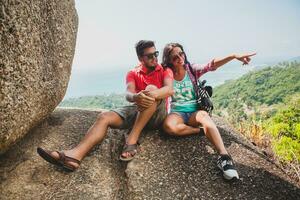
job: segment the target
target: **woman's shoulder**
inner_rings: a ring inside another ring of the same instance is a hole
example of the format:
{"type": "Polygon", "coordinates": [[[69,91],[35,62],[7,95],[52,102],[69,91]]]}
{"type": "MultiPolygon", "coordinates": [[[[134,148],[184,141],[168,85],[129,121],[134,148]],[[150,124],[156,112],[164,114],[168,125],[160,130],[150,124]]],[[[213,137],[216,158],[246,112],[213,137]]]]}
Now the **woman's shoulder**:
{"type": "Polygon", "coordinates": [[[169,72],[173,72],[171,68],[169,67],[165,67],[164,70],[165,71],[169,72]]]}
{"type": "Polygon", "coordinates": [[[164,76],[170,76],[168,77],[173,78],[174,77],[172,69],[169,67],[165,67],[164,70],[163,74],[164,72],[164,76]]]}

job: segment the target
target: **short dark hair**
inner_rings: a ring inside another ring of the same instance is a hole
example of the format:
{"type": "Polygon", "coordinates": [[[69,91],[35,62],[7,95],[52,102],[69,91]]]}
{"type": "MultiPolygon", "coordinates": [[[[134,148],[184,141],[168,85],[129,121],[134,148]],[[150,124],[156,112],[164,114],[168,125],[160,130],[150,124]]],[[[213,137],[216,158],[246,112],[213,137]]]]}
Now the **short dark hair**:
{"type": "Polygon", "coordinates": [[[152,47],[155,47],[154,41],[146,40],[141,40],[137,43],[136,43],[135,47],[138,58],[139,57],[143,56],[144,52],[144,49],[152,47]]]}

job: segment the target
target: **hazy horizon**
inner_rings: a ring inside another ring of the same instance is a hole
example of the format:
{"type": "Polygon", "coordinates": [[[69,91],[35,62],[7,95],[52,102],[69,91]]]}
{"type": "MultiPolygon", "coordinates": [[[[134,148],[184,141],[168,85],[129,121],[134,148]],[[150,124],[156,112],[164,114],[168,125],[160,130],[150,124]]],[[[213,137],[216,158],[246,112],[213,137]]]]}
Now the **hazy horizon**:
{"type": "MultiPolygon", "coordinates": [[[[222,57],[232,53],[257,52],[257,56],[253,58],[252,66],[281,61],[295,57],[300,56],[300,28],[299,24],[300,14],[300,1],[294,0],[283,1],[275,0],[258,1],[260,0],[246,1],[230,0],[223,2],[214,0],[210,1],[197,0],[191,1],[181,1],[175,0],[171,2],[154,0],[149,2],[139,0],[123,1],[119,0],[103,1],[96,0],[84,1],[75,0],[79,18],[79,27],[70,83],[65,98],[72,96],[75,90],[83,91],[90,87],[96,87],[90,95],[97,94],[102,91],[103,85],[107,85],[109,90],[114,90],[118,86],[125,88],[125,83],[121,79],[125,77],[125,73],[138,63],[134,48],[135,43],[141,39],[150,39],[155,41],[157,49],[162,53],[163,46],[167,43],[176,41],[183,44],[191,62],[204,63],[216,57],[222,57]],[[99,79],[91,76],[95,73],[99,75],[99,79]],[[116,83],[116,87],[111,87],[112,83],[116,83]],[[111,79],[118,79],[111,83],[111,79]],[[116,76],[117,71],[121,74],[116,76]],[[94,79],[90,82],[89,78],[94,79]]],[[[238,63],[233,63],[225,66],[226,71],[233,65],[238,63]]]]}

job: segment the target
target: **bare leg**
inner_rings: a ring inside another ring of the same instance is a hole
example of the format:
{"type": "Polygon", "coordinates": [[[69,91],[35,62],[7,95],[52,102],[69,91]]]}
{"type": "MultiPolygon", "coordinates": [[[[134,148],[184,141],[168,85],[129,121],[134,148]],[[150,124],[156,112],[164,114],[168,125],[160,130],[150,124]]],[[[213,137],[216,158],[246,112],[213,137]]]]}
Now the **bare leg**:
{"type": "Polygon", "coordinates": [[[158,103],[156,101],[154,104],[145,110],[141,112],[138,112],[135,122],[131,131],[127,139],[127,144],[136,144],[140,135],[140,134],[142,130],[150,119],[156,110],[157,106],[158,103]]]}
{"type": "Polygon", "coordinates": [[[215,124],[210,117],[206,111],[197,111],[191,116],[188,122],[188,124],[192,126],[196,126],[200,124],[200,122],[203,126],[205,134],[209,140],[215,147],[217,150],[219,154],[228,154],[226,149],[225,148],[224,144],[218,129],[217,128],[215,124]]]}
{"type": "MultiPolygon", "coordinates": [[[[82,160],[91,149],[97,144],[102,141],[102,140],[106,135],[106,134],[108,127],[118,128],[118,127],[122,125],[123,121],[123,120],[119,115],[114,112],[111,111],[109,112],[100,113],[97,118],[94,124],[89,129],[84,137],[77,146],[69,150],[64,151],[65,155],[79,160],[82,160]]],[[[57,152],[53,152],[51,153],[53,157],[58,158],[59,156],[57,152]]],[[[68,163],[72,165],[75,167],[79,167],[77,163],[72,162],[68,163]]]]}
{"type": "MultiPolygon", "coordinates": [[[[159,101],[156,101],[153,105],[146,109],[140,112],[138,112],[135,122],[131,131],[129,134],[129,135],[126,142],[130,145],[131,144],[136,144],[140,135],[142,130],[155,112],[159,103],[159,101]]],[[[146,90],[151,91],[157,89],[157,87],[152,85],[150,85],[146,87],[146,90]]],[[[123,158],[124,157],[126,157],[130,156],[130,154],[129,152],[126,152],[122,153],[123,158]]]]}
{"type": "Polygon", "coordinates": [[[196,134],[200,132],[200,128],[193,127],[188,125],[184,124],[184,119],[183,121],[182,117],[177,114],[169,114],[165,120],[163,124],[163,128],[166,133],[173,135],[182,136],[187,135],[196,134]]]}

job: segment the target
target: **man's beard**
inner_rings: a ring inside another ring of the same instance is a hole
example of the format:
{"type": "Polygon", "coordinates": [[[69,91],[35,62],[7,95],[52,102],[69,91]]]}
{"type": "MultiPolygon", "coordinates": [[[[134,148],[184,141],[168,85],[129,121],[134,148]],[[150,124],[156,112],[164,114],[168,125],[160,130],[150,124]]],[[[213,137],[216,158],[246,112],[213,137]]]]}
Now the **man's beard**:
{"type": "Polygon", "coordinates": [[[155,68],[155,66],[148,66],[146,67],[150,70],[154,70],[155,68]]]}
{"type": "Polygon", "coordinates": [[[154,63],[150,63],[147,65],[145,66],[147,67],[149,71],[154,71],[158,63],[156,62],[152,62],[154,63]]]}

